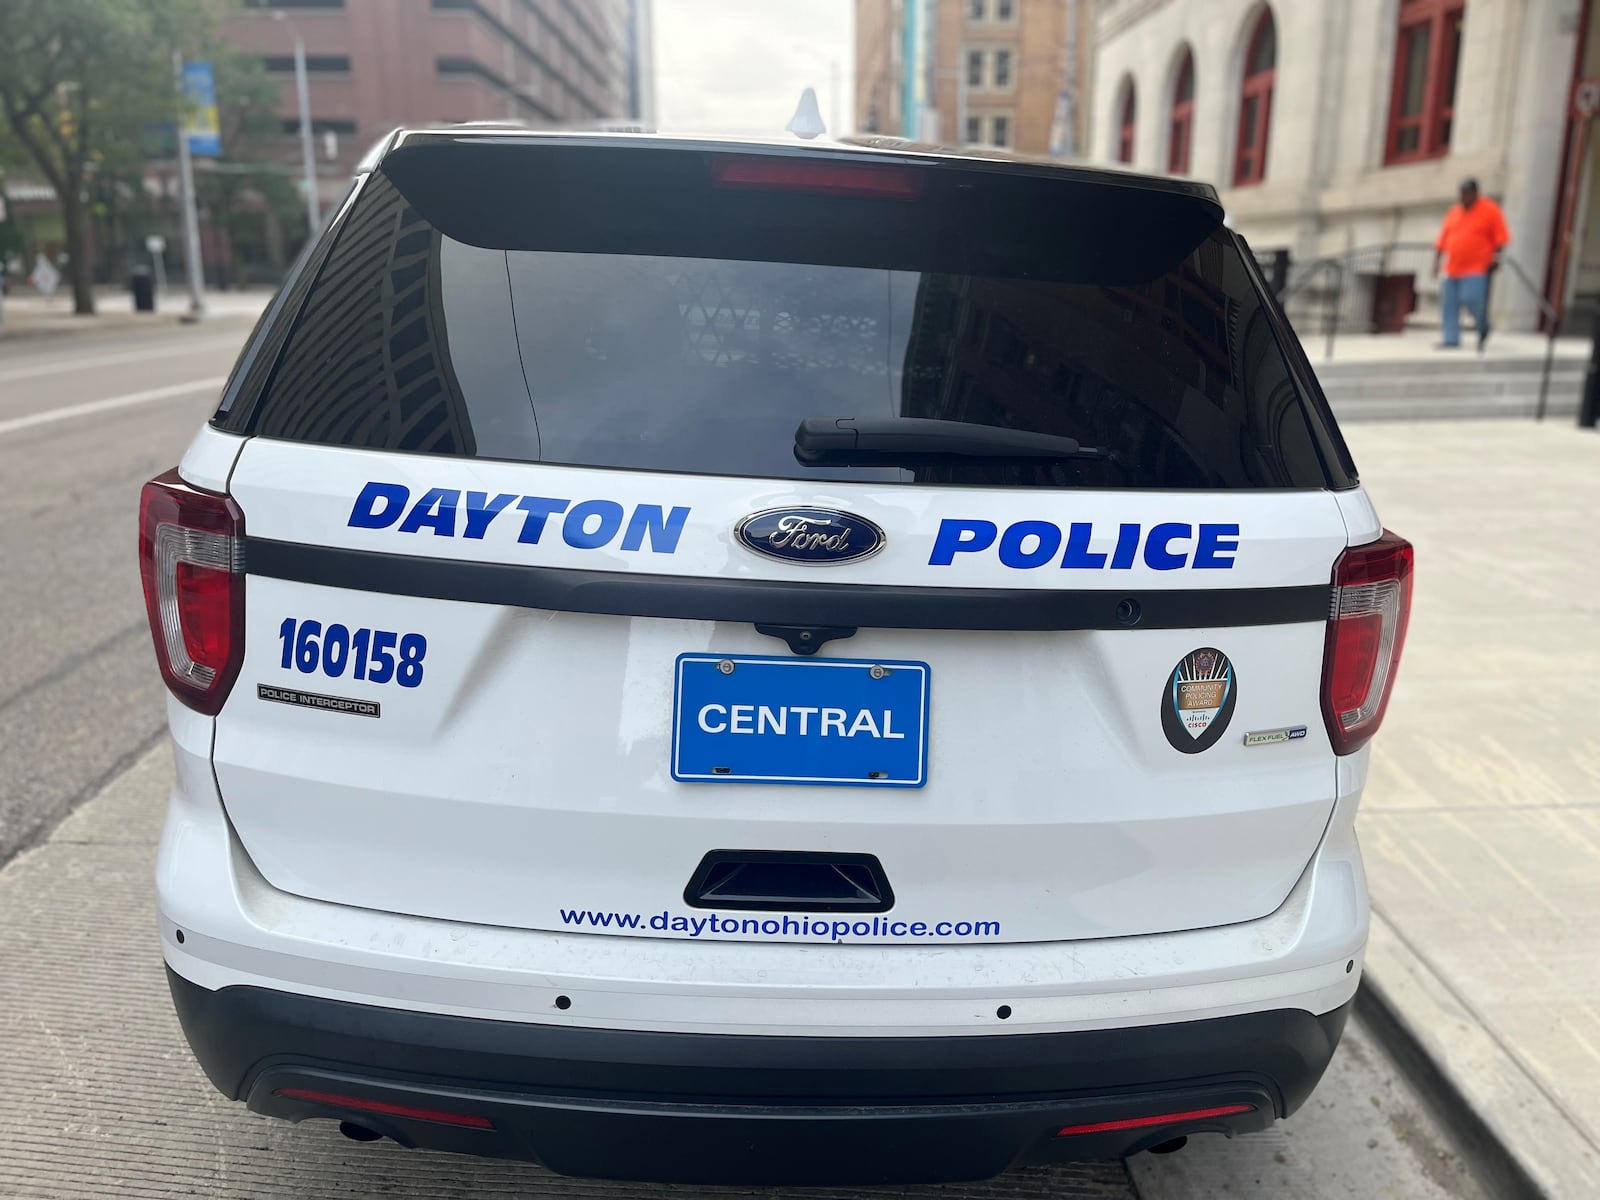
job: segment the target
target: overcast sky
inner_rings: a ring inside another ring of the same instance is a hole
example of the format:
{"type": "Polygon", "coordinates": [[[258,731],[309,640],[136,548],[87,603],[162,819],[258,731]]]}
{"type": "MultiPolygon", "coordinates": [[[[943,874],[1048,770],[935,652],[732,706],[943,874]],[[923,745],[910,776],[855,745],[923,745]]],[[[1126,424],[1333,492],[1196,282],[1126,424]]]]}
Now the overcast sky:
{"type": "Polygon", "coordinates": [[[853,0],[654,0],[657,126],[663,130],[777,133],[788,123],[804,86],[816,87],[822,116],[831,133],[848,132],[852,118],[853,40],[853,0]],[[838,97],[830,96],[830,64],[837,64],[838,97]],[[834,129],[835,110],[844,129],[834,129]]]}

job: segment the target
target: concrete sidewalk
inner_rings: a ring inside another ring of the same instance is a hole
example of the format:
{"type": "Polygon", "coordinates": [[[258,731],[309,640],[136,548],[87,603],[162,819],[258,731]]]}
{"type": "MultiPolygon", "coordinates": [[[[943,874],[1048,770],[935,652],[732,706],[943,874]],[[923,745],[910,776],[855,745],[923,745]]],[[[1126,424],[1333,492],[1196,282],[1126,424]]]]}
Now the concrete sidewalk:
{"type": "Polygon", "coordinates": [[[1252,1200],[1400,1197],[1412,1200],[1501,1200],[1475,1178],[1452,1138],[1358,1017],[1351,1021],[1329,1071],[1304,1109],[1267,1131],[1232,1140],[1213,1133],[1195,1138],[1182,1154],[1018,1169],[987,1183],[879,1188],[706,1188],[563,1179],[536,1166],[346,1142],[326,1120],[294,1126],[257,1117],[212,1090],[184,1044],[163,979],[154,908],[152,862],[166,796],[173,783],[172,755],[164,739],[61,824],[50,838],[0,869],[0,1134],[0,1197],[51,1200],[300,1197],[523,1198],[527,1200],[984,1200],[1193,1200],[1221,1196],[1252,1200]]]}
{"type": "Polygon", "coordinates": [[[1511,421],[1346,425],[1353,454],[1386,524],[1415,542],[1418,574],[1410,634],[1387,723],[1375,744],[1371,777],[1358,824],[1377,915],[1367,974],[1468,1106],[1480,1114],[1532,1179],[1551,1197],[1600,1197],[1600,659],[1600,434],[1577,431],[1569,421],[1541,425],[1511,421]]]}
{"type": "MultiPolygon", "coordinates": [[[[4,300],[4,314],[0,326],[0,344],[61,336],[79,336],[101,332],[128,332],[152,329],[169,329],[180,323],[189,308],[187,291],[172,285],[159,299],[155,313],[135,313],[130,292],[122,288],[95,288],[97,312],[92,316],[75,316],[70,291],[62,289],[49,299],[18,288],[4,300]]],[[[265,308],[274,293],[269,287],[236,291],[205,291],[206,321],[225,322],[253,322],[265,308]]]]}

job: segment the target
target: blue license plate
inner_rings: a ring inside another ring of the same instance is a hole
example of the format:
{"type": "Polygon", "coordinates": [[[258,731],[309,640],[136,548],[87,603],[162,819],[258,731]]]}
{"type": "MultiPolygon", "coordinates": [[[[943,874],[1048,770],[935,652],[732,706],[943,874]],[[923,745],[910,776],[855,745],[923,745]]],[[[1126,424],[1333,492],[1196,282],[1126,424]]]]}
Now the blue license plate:
{"type": "Polygon", "coordinates": [[[930,668],[921,662],[684,654],[676,662],[672,755],[672,778],[686,782],[722,782],[916,788],[926,783],[930,668]]]}

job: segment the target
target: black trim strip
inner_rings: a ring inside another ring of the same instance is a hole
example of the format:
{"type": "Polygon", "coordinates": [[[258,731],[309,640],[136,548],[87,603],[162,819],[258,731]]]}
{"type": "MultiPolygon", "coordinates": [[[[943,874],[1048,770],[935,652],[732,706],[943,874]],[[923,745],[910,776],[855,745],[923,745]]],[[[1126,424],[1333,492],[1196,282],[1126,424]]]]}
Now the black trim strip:
{"type": "Polygon", "coordinates": [[[1184,629],[1320,622],[1327,620],[1330,598],[1329,585],[1245,589],[1104,591],[896,586],[690,577],[453,560],[363,551],[246,537],[245,562],[249,574],[311,584],[398,595],[580,613],[798,625],[836,625],[875,628],[1046,631],[1131,628],[1184,629]]]}

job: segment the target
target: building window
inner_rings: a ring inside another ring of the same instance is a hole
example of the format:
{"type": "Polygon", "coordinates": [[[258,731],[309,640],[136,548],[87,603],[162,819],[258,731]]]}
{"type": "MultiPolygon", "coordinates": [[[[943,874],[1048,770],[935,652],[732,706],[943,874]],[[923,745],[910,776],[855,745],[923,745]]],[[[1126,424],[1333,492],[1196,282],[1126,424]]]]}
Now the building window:
{"type": "Polygon", "coordinates": [[[1015,12],[1014,0],[995,0],[995,20],[1002,22],[1008,22],[1014,19],[1015,12]]]}
{"type": "Polygon", "coordinates": [[[1126,78],[1122,89],[1123,97],[1119,110],[1116,160],[1120,163],[1131,164],[1134,159],[1136,124],[1136,96],[1134,83],[1131,78],[1126,78]]]}
{"type": "MultiPolygon", "coordinates": [[[[355,120],[343,118],[321,118],[313,117],[311,121],[311,132],[318,136],[329,133],[341,135],[354,135],[358,129],[355,120]]],[[[282,132],[286,135],[300,135],[300,123],[298,118],[284,118],[281,123],[282,132]]]]}
{"type": "Polygon", "coordinates": [[[992,135],[991,140],[993,145],[997,147],[1007,147],[1010,143],[1010,119],[1005,116],[994,116],[991,121],[992,135]]]}
{"type": "Polygon", "coordinates": [[[980,117],[970,116],[966,118],[965,144],[976,144],[982,142],[982,122],[980,117]]]}
{"type": "Polygon", "coordinates": [[[1012,53],[1008,50],[999,50],[994,53],[993,64],[993,86],[997,88],[1009,88],[1012,83],[1012,53]]]}
{"type": "Polygon", "coordinates": [[[966,12],[968,21],[981,21],[985,18],[986,6],[986,0],[968,0],[966,12]]]}
{"type": "Polygon", "coordinates": [[[1390,111],[1385,150],[1385,163],[1396,163],[1443,156],[1449,151],[1465,0],[1401,0],[1390,111]]]}
{"type": "Polygon", "coordinates": [[[1176,76],[1169,125],[1168,157],[1167,172],[1174,174],[1187,174],[1190,170],[1190,163],[1193,132],[1194,98],[1194,66],[1192,52],[1186,47],[1176,76]]]}
{"type": "Polygon", "coordinates": [[[972,50],[967,53],[966,71],[967,85],[971,87],[983,87],[984,52],[980,50],[972,50]]]}
{"type": "MultiPolygon", "coordinates": [[[[348,56],[338,55],[307,55],[305,60],[307,73],[348,73],[350,69],[350,60],[348,56]]],[[[269,55],[262,58],[265,71],[277,73],[292,73],[295,69],[294,57],[290,55],[269,55]]]]}
{"type": "Polygon", "coordinates": [[[1244,186],[1262,182],[1266,169],[1272,100],[1275,77],[1276,43],[1275,26],[1270,9],[1263,9],[1250,36],[1247,48],[1241,91],[1240,111],[1233,179],[1233,186],[1244,186]]]}

